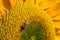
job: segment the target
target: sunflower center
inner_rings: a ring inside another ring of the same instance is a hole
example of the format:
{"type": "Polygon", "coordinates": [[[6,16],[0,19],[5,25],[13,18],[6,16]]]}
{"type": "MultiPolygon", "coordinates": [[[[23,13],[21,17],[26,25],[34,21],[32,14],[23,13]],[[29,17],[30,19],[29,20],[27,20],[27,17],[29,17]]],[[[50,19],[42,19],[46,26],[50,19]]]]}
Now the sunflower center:
{"type": "Polygon", "coordinates": [[[31,40],[37,40],[36,37],[37,36],[33,36],[32,35],[31,40]]]}
{"type": "Polygon", "coordinates": [[[20,40],[46,40],[46,32],[44,28],[41,23],[34,22],[30,23],[30,24],[26,26],[26,28],[22,34],[20,40]]]}

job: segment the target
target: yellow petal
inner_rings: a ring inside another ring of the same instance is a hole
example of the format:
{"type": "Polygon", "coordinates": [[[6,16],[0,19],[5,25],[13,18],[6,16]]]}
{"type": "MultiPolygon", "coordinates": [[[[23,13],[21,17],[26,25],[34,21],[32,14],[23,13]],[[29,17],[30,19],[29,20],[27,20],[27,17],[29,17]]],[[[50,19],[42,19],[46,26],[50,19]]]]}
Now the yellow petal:
{"type": "Polygon", "coordinates": [[[24,1],[22,0],[9,0],[12,7],[13,8],[18,2],[21,3],[24,1]]]}
{"type": "Polygon", "coordinates": [[[34,3],[39,6],[41,1],[42,0],[34,0],[34,3]]]}
{"type": "Polygon", "coordinates": [[[56,40],[60,40],[60,36],[56,36],[55,39],[56,40]]]}
{"type": "Polygon", "coordinates": [[[23,2],[31,3],[39,6],[39,5],[41,1],[42,0],[23,0],[23,2]]]}
{"type": "MultiPolygon", "coordinates": [[[[50,15],[54,23],[55,28],[60,28],[60,2],[59,1],[57,2],[47,10],[47,11],[49,15],[49,17],[50,15]]],[[[60,35],[56,35],[56,39],[55,37],[56,40],[60,40],[60,35]],[[58,38],[58,36],[59,36],[59,37],[58,38]]]]}
{"type": "Polygon", "coordinates": [[[55,4],[58,0],[41,0],[40,6],[42,9],[46,9],[50,7],[55,4]]]}
{"type": "Polygon", "coordinates": [[[60,15],[60,2],[57,2],[56,4],[50,7],[47,11],[51,17],[55,17],[56,15],[60,15]]]}
{"type": "Polygon", "coordinates": [[[2,1],[0,0],[0,18],[2,18],[2,17],[5,13],[5,12],[9,11],[2,5],[2,1]]]}
{"type": "Polygon", "coordinates": [[[25,2],[30,3],[34,3],[34,0],[25,0],[25,2]]]}
{"type": "Polygon", "coordinates": [[[58,21],[56,22],[60,21],[60,15],[57,15],[52,18],[52,19],[58,21]]]}
{"type": "Polygon", "coordinates": [[[9,0],[2,0],[2,3],[5,8],[8,9],[12,8],[9,0]]]}
{"type": "Polygon", "coordinates": [[[9,0],[10,2],[11,7],[12,5],[12,9],[15,5],[17,0],[9,0]]]}
{"type": "Polygon", "coordinates": [[[54,22],[55,27],[60,28],[60,2],[58,2],[54,5],[49,9],[48,8],[48,13],[51,17],[54,22]]]}
{"type": "Polygon", "coordinates": [[[55,20],[54,23],[55,28],[60,28],[60,21],[55,20]]]}

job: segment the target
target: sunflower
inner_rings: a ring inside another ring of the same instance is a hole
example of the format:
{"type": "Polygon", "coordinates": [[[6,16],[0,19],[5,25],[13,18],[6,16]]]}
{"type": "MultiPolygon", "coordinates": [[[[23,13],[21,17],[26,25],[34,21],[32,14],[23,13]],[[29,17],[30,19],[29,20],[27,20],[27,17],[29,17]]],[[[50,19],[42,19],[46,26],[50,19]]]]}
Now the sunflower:
{"type": "Polygon", "coordinates": [[[54,22],[56,33],[56,40],[60,40],[59,36],[60,38],[60,31],[59,33],[60,27],[60,17],[59,19],[60,15],[60,1],[58,0],[0,0],[0,18],[1,18],[6,14],[4,13],[9,12],[9,11],[12,7],[13,9],[15,5],[19,2],[21,3],[22,2],[33,3],[38,6],[42,9],[45,10],[52,19],[53,23],[54,22]]]}

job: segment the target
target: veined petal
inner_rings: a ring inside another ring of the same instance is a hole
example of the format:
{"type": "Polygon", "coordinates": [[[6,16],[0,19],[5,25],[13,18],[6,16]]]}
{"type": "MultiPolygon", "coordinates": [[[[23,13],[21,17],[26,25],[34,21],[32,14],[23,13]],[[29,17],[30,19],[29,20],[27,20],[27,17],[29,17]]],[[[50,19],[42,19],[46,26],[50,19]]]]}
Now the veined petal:
{"type": "Polygon", "coordinates": [[[49,15],[50,15],[52,19],[54,22],[55,27],[60,27],[60,2],[57,2],[57,3],[47,10],[49,15]]]}
{"type": "Polygon", "coordinates": [[[5,13],[5,12],[9,11],[2,5],[2,1],[0,0],[0,18],[2,18],[2,17],[5,13]]]}
{"type": "Polygon", "coordinates": [[[47,11],[52,18],[57,17],[55,16],[60,15],[60,2],[57,2],[57,3],[50,7],[47,11]]]}
{"type": "Polygon", "coordinates": [[[2,0],[2,3],[5,8],[9,10],[9,9],[13,8],[12,7],[9,0],[2,0]]]}

